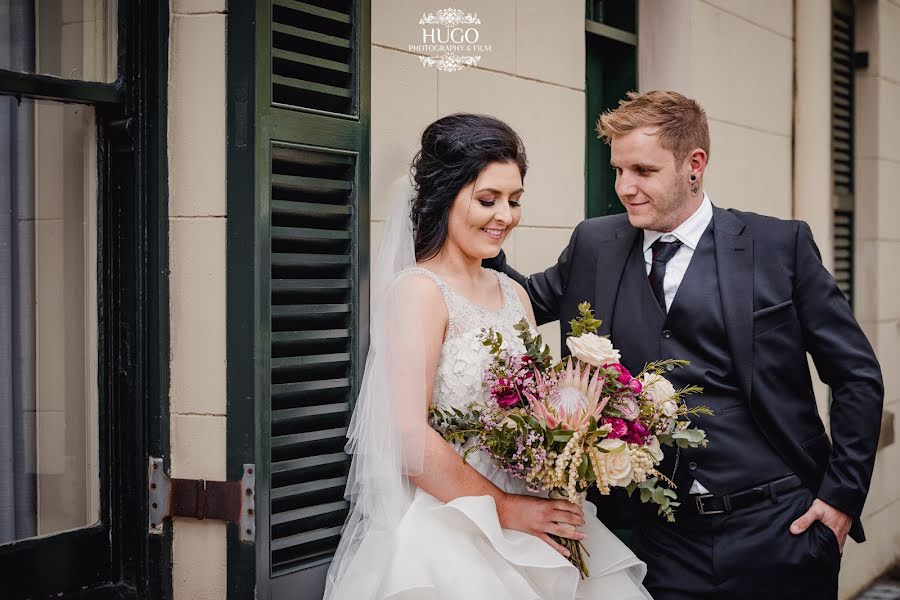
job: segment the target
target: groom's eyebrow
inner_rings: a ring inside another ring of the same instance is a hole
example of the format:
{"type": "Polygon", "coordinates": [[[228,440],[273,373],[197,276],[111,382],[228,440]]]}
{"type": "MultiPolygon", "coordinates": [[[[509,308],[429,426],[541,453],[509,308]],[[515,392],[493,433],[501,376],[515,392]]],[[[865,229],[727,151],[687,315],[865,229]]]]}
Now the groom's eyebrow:
{"type": "MultiPolygon", "coordinates": [[[[629,166],[634,169],[653,170],[657,170],[660,168],[655,165],[643,163],[635,163],[629,166]]],[[[620,168],[612,161],[610,161],[610,165],[614,168],[620,168]]]]}

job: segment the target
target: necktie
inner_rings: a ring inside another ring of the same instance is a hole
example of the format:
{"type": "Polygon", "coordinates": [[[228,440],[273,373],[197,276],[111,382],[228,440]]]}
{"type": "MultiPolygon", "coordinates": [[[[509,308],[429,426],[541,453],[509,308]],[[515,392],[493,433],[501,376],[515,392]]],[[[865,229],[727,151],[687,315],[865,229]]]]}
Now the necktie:
{"type": "Polygon", "coordinates": [[[682,242],[678,240],[671,242],[663,242],[661,238],[652,244],[652,260],[651,269],[648,277],[651,288],[663,312],[667,313],[664,290],[664,281],[667,262],[673,257],[681,246],[682,242]]]}

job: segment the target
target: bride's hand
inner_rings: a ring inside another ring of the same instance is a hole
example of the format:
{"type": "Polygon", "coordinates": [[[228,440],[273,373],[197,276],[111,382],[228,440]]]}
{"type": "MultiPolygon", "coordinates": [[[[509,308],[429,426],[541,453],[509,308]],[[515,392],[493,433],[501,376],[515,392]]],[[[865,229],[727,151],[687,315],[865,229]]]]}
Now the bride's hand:
{"type": "Polygon", "coordinates": [[[585,524],[583,511],[581,507],[565,500],[554,500],[522,495],[506,494],[498,510],[499,521],[503,528],[525,532],[540,538],[564,556],[569,557],[569,551],[550,537],[552,535],[582,541],[586,536],[574,528],[585,524]]]}

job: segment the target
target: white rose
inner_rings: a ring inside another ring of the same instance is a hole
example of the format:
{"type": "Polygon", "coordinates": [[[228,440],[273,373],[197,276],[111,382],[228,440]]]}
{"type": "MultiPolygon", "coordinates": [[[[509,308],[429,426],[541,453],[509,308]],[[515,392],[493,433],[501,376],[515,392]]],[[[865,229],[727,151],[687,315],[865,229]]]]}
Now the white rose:
{"type": "Polygon", "coordinates": [[[587,333],[577,337],[568,337],[566,343],[573,356],[578,359],[594,366],[601,366],[612,363],[618,363],[620,360],[620,352],[614,348],[610,340],[592,333],[587,333]]]}
{"type": "Polygon", "coordinates": [[[676,391],[673,385],[665,378],[659,375],[647,373],[642,378],[643,391],[647,392],[651,394],[655,405],[661,408],[662,412],[668,416],[673,416],[676,409],[677,411],[677,404],[673,401],[676,391]],[[666,412],[671,409],[673,412],[666,412]]]}
{"type": "Polygon", "coordinates": [[[630,455],[627,446],[623,440],[619,439],[604,439],[597,446],[608,451],[600,453],[600,458],[604,463],[608,480],[608,484],[612,487],[623,487],[628,485],[632,480],[634,471],[630,455]]]}

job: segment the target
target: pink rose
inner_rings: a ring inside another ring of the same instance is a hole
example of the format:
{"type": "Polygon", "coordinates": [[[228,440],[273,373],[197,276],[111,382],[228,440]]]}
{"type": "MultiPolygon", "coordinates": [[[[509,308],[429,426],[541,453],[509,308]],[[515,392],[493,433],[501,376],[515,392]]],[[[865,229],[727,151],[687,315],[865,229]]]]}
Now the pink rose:
{"type": "Polygon", "coordinates": [[[629,383],[633,393],[636,395],[640,394],[643,388],[643,385],[639,379],[632,379],[629,383]]]}
{"type": "Polygon", "coordinates": [[[623,437],[628,431],[628,427],[626,423],[623,419],[614,417],[605,417],[601,420],[603,425],[609,424],[613,427],[607,437],[611,439],[617,439],[623,437]]]}
{"type": "Polygon", "coordinates": [[[611,363],[604,366],[618,372],[617,380],[624,385],[629,385],[633,378],[630,373],[625,366],[619,363],[611,363]]]}

